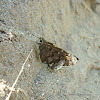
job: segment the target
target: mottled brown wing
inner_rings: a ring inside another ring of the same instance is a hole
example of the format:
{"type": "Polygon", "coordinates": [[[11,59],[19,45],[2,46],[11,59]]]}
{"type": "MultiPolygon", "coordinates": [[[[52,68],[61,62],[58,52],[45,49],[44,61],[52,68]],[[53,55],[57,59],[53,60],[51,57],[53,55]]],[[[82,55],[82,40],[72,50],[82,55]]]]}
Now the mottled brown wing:
{"type": "Polygon", "coordinates": [[[52,68],[52,69],[56,68],[60,69],[62,65],[63,66],[68,66],[75,65],[78,61],[79,59],[75,56],[67,52],[62,49],[57,47],[51,43],[46,41],[45,39],[41,38],[40,39],[40,43],[38,43],[39,45],[40,53],[40,57],[42,62],[48,64],[48,66],[52,68]]]}
{"type": "Polygon", "coordinates": [[[49,67],[53,68],[53,67],[58,65],[61,60],[62,62],[60,63],[64,62],[65,64],[66,57],[65,56],[67,55],[66,52],[61,49],[57,47],[56,48],[54,44],[53,46],[53,44],[49,42],[47,42],[43,43],[43,44],[39,46],[40,52],[40,57],[42,62],[44,63],[44,62],[48,64],[49,67]]]}

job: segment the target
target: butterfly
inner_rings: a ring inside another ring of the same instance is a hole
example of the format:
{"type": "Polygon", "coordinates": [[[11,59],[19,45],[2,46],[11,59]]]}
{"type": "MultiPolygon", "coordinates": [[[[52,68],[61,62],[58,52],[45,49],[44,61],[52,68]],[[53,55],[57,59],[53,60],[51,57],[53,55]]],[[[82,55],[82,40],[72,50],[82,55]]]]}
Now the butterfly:
{"type": "Polygon", "coordinates": [[[39,53],[41,61],[43,62],[41,63],[46,63],[48,66],[49,67],[52,69],[57,69],[57,70],[64,66],[72,66],[76,64],[79,60],[77,57],[71,54],[56,46],[52,43],[49,42],[44,39],[45,38],[40,37],[39,40],[38,44],[39,46],[40,53],[39,53]]]}

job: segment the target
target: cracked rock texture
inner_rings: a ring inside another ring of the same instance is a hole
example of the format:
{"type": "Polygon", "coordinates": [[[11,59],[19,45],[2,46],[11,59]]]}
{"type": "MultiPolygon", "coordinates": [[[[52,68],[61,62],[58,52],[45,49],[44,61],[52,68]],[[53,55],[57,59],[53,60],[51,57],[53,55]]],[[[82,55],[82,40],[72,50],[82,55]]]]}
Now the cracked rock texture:
{"type": "Polygon", "coordinates": [[[7,82],[0,81],[1,86],[0,87],[0,100],[4,100],[9,92],[5,87],[5,84],[10,87],[11,87],[15,80],[18,74],[21,69],[21,67],[29,53],[32,48],[33,50],[31,55],[25,65],[25,67],[15,87],[15,89],[21,88],[21,92],[15,91],[11,94],[10,100],[100,100],[100,4],[99,6],[100,1],[90,0],[0,0],[0,80],[4,80],[7,82]],[[55,44],[59,47],[75,55],[79,58],[79,62],[74,66],[66,66],[58,71],[52,71],[54,72],[49,71],[46,64],[41,63],[38,53],[39,51],[36,42],[39,39],[36,37],[42,37],[51,42],[55,44]]]}

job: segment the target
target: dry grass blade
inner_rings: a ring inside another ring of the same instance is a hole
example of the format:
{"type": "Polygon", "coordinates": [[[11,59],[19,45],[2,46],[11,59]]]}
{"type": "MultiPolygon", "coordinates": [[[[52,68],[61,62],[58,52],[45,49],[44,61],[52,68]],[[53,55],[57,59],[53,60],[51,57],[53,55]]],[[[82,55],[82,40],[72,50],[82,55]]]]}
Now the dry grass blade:
{"type": "Polygon", "coordinates": [[[16,84],[20,76],[23,71],[25,65],[30,55],[33,50],[32,48],[31,50],[23,64],[21,69],[16,79],[11,88],[11,90],[6,99],[4,100],[9,100],[10,97],[14,87],[15,87],[16,84]]]}

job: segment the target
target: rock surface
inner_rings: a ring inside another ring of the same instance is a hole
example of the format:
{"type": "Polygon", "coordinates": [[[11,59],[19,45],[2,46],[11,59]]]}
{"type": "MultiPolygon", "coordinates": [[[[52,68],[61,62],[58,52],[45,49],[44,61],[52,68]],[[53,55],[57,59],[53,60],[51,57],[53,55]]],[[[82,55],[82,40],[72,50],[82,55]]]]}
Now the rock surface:
{"type": "Polygon", "coordinates": [[[100,8],[99,1],[91,0],[0,0],[0,79],[7,82],[0,81],[1,86],[0,87],[0,100],[4,100],[9,92],[5,87],[5,84],[10,87],[12,86],[17,76],[20,71],[23,64],[31,49],[33,50],[18,81],[15,87],[16,90],[11,94],[10,100],[99,100],[100,96],[100,8]],[[68,66],[64,67],[58,71],[54,72],[49,71],[46,64],[42,64],[39,58],[39,55],[35,52],[38,52],[38,48],[36,44],[37,37],[42,37],[51,42],[55,44],[65,50],[75,55],[80,59],[79,63],[74,66],[68,66]],[[21,92],[17,91],[18,88],[20,88],[21,92]]]}

